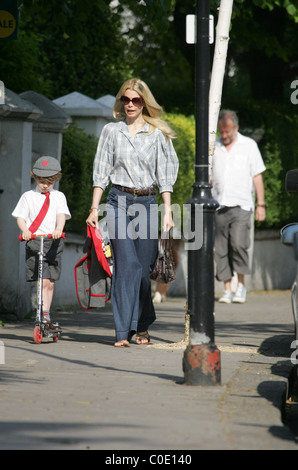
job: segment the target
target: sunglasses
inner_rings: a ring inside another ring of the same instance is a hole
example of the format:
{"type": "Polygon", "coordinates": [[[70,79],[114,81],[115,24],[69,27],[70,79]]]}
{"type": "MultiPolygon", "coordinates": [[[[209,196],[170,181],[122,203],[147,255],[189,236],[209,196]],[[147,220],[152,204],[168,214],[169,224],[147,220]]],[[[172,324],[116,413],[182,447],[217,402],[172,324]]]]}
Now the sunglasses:
{"type": "Polygon", "coordinates": [[[142,98],[136,97],[130,99],[126,96],[121,96],[121,98],[120,98],[124,105],[128,105],[131,101],[133,105],[139,107],[143,105],[143,101],[142,98]]]}

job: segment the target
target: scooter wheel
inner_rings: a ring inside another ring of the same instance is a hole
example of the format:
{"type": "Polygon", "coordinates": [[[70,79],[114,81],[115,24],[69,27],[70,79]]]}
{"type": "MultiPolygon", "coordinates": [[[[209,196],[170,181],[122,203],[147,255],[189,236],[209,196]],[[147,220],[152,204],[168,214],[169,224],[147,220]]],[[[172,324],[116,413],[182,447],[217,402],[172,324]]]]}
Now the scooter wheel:
{"type": "Polygon", "coordinates": [[[54,336],[53,337],[53,341],[54,343],[58,342],[58,335],[54,336]]]}
{"type": "Polygon", "coordinates": [[[36,344],[40,344],[42,340],[42,331],[41,333],[40,328],[41,327],[37,326],[34,328],[33,337],[34,341],[36,344]]]}

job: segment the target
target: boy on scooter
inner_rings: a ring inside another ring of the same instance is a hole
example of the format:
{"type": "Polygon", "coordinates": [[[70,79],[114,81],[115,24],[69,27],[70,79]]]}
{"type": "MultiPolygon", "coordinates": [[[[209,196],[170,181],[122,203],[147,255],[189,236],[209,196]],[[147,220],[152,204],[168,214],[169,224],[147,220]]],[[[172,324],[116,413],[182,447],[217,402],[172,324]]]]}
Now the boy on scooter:
{"type": "Polygon", "coordinates": [[[30,240],[33,234],[40,235],[46,235],[51,234],[52,238],[48,239],[44,238],[44,251],[42,295],[43,301],[43,321],[48,323],[49,329],[55,329],[55,325],[52,324],[50,316],[50,310],[53,297],[55,281],[60,278],[61,270],[61,257],[63,249],[63,239],[61,238],[65,223],[71,216],[65,195],[60,191],[53,189],[55,182],[60,180],[61,176],[61,166],[57,159],[49,156],[42,156],[36,161],[30,174],[34,177],[36,184],[35,188],[24,193],[21,197],[17,205],[11,215],[17,219],[17,224],[22,234],[23,240],[27,241],[26,246],[26,281],[38,281],[38,253],[40,250],[39,239],[30,240]]]}

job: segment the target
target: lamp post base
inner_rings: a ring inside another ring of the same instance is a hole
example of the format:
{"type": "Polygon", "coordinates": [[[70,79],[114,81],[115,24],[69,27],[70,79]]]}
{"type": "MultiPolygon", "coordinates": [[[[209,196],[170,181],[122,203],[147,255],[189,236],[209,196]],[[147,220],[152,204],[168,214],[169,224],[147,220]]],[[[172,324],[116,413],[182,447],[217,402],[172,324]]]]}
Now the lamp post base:
{"type": "Polygon", "coordinates": [[[220,385],[221,381],[220,356],[220,352],[214,344],[202,344],[198,345],[188,345],[184,353],[183,363],[184,379],[184,383],[187,385],[196,385],[209,386],[220,385]]]}

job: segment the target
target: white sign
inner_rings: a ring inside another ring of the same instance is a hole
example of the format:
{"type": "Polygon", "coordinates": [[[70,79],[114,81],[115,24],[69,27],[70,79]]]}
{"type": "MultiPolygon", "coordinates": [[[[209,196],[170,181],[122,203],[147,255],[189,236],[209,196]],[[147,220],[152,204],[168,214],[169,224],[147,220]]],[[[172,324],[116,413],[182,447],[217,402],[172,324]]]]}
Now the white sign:
{"type": "MultiPolygon", "coordinates": [[[[186,15],[186,40],[187,44],[195,44],[196,42],[196,15],[186,15]]],[[[214,41],[214,19],[213,15],[209,15],[209,44],[212,44],[214,41]]]]}

